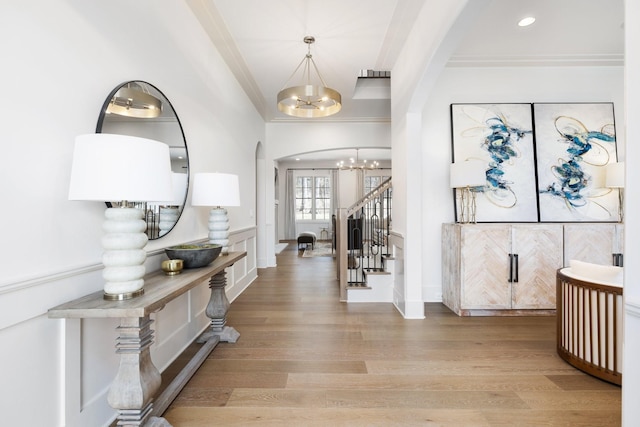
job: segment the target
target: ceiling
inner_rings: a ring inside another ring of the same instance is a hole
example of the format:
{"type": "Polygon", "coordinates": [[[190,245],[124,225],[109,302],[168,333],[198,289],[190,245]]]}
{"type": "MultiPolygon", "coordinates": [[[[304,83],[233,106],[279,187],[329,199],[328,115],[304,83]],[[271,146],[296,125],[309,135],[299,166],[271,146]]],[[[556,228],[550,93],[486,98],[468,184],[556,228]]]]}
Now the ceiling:
{"type": "MultiPolygon", "coordinates": [[[[287,116],[276,109],[276,96],[279,91],[295,82],[287,81],[308,50],[303,38],[309,34],[317,40],[311,47],[311,53],[327,85],[342,94],[343,107],[339,114],[318,120],[341,121],[390,121],[390,103],[388,97],[373,95],[373,99],[353,99],[360,70],[390,71],[423,4],[430,5],[424,0],[187,0],[191,8],[258,110],[267,122],[277,122],[309,120],[287,116]]],[[[623,0],[493,0],[471,26],[447,66],[621,65],[624,53],[623,0]],[[523,28],[516,26],[519,19],[532,14],[538,19],[533,25],[523,28]]],[[[327,159],[347,157],[351,154],[334,152],[326,152],[327,159]]],[[[318,153],[313,153],[316,160],[322,156],[318,153]]]]}

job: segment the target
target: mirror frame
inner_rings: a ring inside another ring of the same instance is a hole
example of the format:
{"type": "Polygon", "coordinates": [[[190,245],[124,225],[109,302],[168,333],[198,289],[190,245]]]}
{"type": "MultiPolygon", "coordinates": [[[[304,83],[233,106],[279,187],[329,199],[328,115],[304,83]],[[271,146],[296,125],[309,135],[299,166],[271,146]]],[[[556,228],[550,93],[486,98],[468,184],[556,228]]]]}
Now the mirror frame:
{"type": "MultiPolygon", "coordinates": [[[[96,127],[96,133],[103,133],[102,130],[106,116],[107,108],[115,94],[122,88],[132,83],[136,83],[148,86],[159,94],[163,103],[163,115],[166,105],[170,108],[172,112],[179,129],[185,151],[186,173],[186,184],[184,200],[181,205],[179,205],[177,217],[171,228],[161,235],[151,235],[148,228],[146,231],[149,240],[156,240],[165,236],[171,232],[179,220],[186,205],[190,180],[189,175],[190,166],[187,142],[181,122],[175,109],[165,94],[154,85],[142,80],[131,80],[124,82],[117,86],[111,91],[102,105],[96,127]]],[[[147,215],[149,211],[147,203],[138,203],[134,206],[141,206],[145,211],[145,222],[150,223],[147,219],[147,215]]],[[[113,203],[108,201],[104,201],[108,207],[112,207],[113,203]]],[[[152,205],[158,207],[157,215],[159,216],[161,206],[157,205],[152,205]]],[[[137,120],[155,120],[141,118],[137,120]]]]}

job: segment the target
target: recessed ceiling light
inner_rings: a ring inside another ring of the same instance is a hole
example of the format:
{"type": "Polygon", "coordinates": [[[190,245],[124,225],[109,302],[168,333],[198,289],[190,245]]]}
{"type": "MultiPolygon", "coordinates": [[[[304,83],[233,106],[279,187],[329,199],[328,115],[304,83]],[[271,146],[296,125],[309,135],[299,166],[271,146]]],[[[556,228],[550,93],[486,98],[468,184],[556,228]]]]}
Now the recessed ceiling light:
{"type": "Polygon", "coordinates": [[[525,17],[518,22],[518,26],[523,27],[529,26],[530,25],[534,23],[536,19],[533,17],[525,17]]]}
{"type": "Polygon", "coordinates": [[[295,158],[296,161],[300,161],[300,158],[295,158]]]}

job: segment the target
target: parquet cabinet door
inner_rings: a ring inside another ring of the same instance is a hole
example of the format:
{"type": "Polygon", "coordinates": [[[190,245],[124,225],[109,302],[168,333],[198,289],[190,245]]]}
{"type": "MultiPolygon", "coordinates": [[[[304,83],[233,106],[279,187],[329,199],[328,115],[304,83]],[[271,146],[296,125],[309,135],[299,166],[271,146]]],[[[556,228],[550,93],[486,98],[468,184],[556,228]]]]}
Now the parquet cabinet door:
{"type": "Polygon", "coordinates": [[[517,254],[517,278],[515,274],[512,283],[512,309],[556,309],[556,270],[562,267],[563,261],[563,226],[559,224],[553,225],[513,225],[512,253],[517,254]]]}
{"type": "Polygon", "coordinates": [[[477,226],[463,226],[461,232],[460,252],[461,299],[461,309],[511,309],[511,292],[509,280],[509,256],[511,244],[511,229],[509,225],[484,225],[477,226]]]}
{"type": "Polygon", "coordinates": [[[612,265],[613,261],[613,253],[617,252],[618,241],[616,233],[617,228],[617,224],[605,223],[600,224],[592,223],[582,223],[578,224],[564,224],[564,266],[569,266],[570,260],[577,260],[604,265],[612,265]]]}

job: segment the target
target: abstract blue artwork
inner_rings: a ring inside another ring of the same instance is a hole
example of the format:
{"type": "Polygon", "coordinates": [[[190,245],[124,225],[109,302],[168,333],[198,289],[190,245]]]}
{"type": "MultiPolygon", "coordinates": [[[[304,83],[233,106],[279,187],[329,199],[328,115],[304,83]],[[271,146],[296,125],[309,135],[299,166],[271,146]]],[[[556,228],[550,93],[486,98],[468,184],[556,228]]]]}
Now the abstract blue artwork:
{"type": "Polygon", "coordinates": [[[537,103],[533,105],[536,142],[538,189],[540,210],[540,221],[545,222],[616,222],[618,218],[618,192],[605,186],[605,166],[617,160],[613,103],[569,103],[565,104],[545,103],[537,103]]]}
{"type": "Polygon", "coordinates": [[[484,162],[486,169],[486,182],[484,186],[472,189],[477,195],[476,222],[538,222],[538,210],[535,177],[535,153],[533,141],[533,126],[531,104],[451,104],[453,156],[454,162],[473,160],[484,162]]]}

